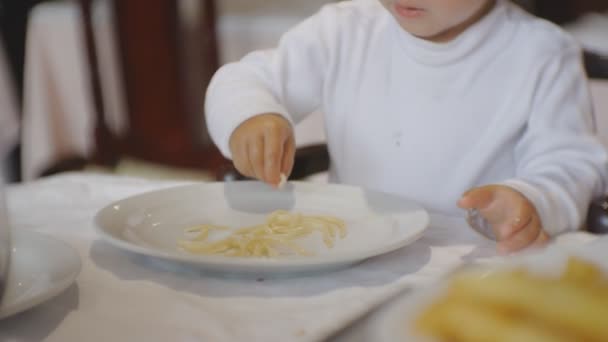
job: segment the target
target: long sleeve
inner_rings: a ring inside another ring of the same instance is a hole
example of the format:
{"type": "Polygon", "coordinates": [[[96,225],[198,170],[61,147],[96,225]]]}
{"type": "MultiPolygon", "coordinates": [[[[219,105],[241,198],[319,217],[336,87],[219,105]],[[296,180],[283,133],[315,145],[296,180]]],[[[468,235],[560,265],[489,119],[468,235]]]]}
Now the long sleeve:
{"type": "Polygon", "coordinates": [[[320,107],[323,99],[324,77],[329,66],[330,47],[336,46],[335,38],[338,28],[338,12],[342,9],[337,5],[324,6],[321,11],[286,33],[281,39],[276,49],[254,52],[248,55],[238,62],[225,65],[215,74],[207,91],[205,112],[208,127],[213,140],[225,156],[230,157],[229,140],[232,133],[242,122],[256,115],[267,113],[278,113],[293,123],[301,120],[306,116],[320,107]]]}
{"type": "Polygon", "coordinates": [[[556,234],[580,228],[586,215],[588,206],[592,198],[603,193],[606,185],[606,174],[608,165],[606,151],[594,134],[595,128],[587,82],[583,71],[578,48],[571,47],[559,55],[551,57],[545,64],[537,85],[532,107],[532,113],[523,136],[515,149],[515,158],[518,162],[516,178],[505,182],[525,195],[536,207],[545,230],[551,234],[556,234]]]}
{"type": "Polygon", "coordinates": [[[552,235],[580,228],[591,199],[605,191],[608,168],[607,153],[596,136],[589,92],[578,45],[556,26],[531,16],[508,1],[500,1],[490,14],[449,43],[432,43],[405,32],[378,0],[356,0],[330,5],[286,34],[274,50],[252,53],[239,62],[225,66],[214,77],[208,90],[206,113],[211,136],[225,156],[230,157],[229,139],[235,128],[250,117],[267,112],[279,113],[295,123],[317,108],[323,110],[328,145],[332,158],[332,181],[393,193],[414,200],[432,212],[463,215],[455,203],[467,189],[485,184],[505,184],[518,190],[535,205],[546,230],[552,235]]]}

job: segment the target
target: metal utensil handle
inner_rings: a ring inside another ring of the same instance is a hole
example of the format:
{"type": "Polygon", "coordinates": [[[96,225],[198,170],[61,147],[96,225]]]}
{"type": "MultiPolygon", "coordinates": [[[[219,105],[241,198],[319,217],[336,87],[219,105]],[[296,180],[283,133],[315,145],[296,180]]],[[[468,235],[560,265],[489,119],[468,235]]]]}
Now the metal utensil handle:
{"type": "Polygon", "coordinates": [[[497,240],[495,233],[491,226],[483,216],[479,212],[477,209],[467,209],[467,215],[466,219],[468,223],[472,228],[483,236],[493,241],[497,240]]]}

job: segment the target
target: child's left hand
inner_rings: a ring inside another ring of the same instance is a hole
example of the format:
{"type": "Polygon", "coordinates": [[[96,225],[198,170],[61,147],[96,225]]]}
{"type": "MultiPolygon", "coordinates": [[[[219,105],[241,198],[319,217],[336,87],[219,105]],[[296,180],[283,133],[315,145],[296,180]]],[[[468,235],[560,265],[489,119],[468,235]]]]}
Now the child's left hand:
{"type": "Polygon", "coordinates": [[[540,218],[534,206],[527,198],[517,191],[507,186],[499,185],[488,185],[467,191],[458,202],[458,206],[463,209],[477,209],[493,228],[498,241],[498,250],[502,253],[510,253],[527,247],[544,245],[549,239],[541,224],[540,218]]]}

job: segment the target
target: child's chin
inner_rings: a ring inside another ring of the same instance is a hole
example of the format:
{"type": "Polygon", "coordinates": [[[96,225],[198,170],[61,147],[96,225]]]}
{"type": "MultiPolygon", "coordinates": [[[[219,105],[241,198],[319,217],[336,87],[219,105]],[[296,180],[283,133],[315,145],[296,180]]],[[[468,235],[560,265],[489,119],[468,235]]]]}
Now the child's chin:
{"type": "Polygon", "coordinates": [[[451,38],[447,39],[444,37],[446,31],[442,31],[433,29],[429,29],[416,27],[414,28],[407,25],[401,24],[400,26],[406,31],[412,35],[418,38],[430,41],[439,42],[443,42],[453,39],[451,38]]]}
{"type": "Polygon", "coordinates": [[[411,32],[409,33],[420,39],[432,41],[434,40],[435,34],[421,33],[411,32]]]}
{"type": "Polygon", "coordinates": [[[439,33],[429,29],[425,28],[418,27],[413,25],[409,25],[405,23],[400,23],[400,26],[406,31],[412,35],[422,39],[430,40],[431,39],[439,33]]]}

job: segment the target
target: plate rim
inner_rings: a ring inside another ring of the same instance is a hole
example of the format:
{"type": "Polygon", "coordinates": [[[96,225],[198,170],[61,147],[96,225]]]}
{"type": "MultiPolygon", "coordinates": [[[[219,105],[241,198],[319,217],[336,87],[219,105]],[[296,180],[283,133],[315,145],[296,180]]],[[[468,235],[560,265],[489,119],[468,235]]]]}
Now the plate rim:
{"type": "MultiPolygon", "coordinates": [[[[115,247],[142,255],[157,257],[167,260],[198,264],[205,266],[227,266],[225,265],[244,267],[272,268],[289,267],[309,267],[319,265],[324,265],[328,266],[355,262],[360,261],[391,252],[406,246],[420,239],[423,234],[428,230],[430,223],[430,213],[418,203],[403,197],[393,194],[380,191],[365,189],[369,191],[399,198],[415,208],[423,214],[423,223],[416,233],[407,238],[364,253],[356,252],[338,254],[321,259],[313,258],[245,258],[217,256],[180,254],[146,247],[116,237],[109,233],[102,227],[101,220],[103,214],[110,210],[120,202],[137,200],[155,193],[160,193],[168,191],[177,191],[182,188],[220,186],[226,184],[222,182],[212,182],[196,183],[173,186],[147,191],[115,200],[98,210],[94,217],[94,228],[101,238],[115,247]]],[[[337,188],[364,189],[365,188],[350,185],[329,183],[322,185],[337,188]]],[[[300,186],[311,186],[311,182],[299,181],[290,181],[290,183],[300,186]]],[[[254,184],[260,182],[254,181],[238,181],[244,183],[254,184]]]]}
{"type": "MultiPolygon", "coordinates": [[[[44,303],[62,293],[74,283],[82,271],[82,261],[78,252],[73,246],[62,240],[48,234],[33,230],[19,229],[12,229],[13,239],[18,236],[25,241],[29,241],[33,238],[49,241],[62,246],[62,252],[66,253],[73,254],[74,268],[66,278],[58,282],[56,286],[51,287],[41,292],[22,301],[7,307],[5,302],[0,304],[0,320],[2,320],[26,311],[44,303]]],[[[9,283],[13,281],[9,278],[9,283]]]]}

